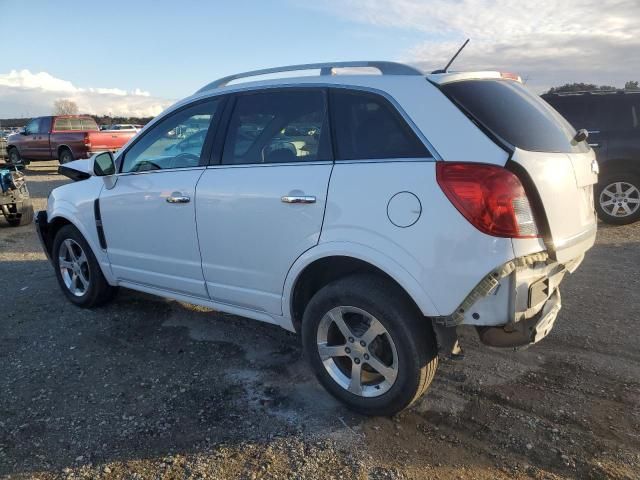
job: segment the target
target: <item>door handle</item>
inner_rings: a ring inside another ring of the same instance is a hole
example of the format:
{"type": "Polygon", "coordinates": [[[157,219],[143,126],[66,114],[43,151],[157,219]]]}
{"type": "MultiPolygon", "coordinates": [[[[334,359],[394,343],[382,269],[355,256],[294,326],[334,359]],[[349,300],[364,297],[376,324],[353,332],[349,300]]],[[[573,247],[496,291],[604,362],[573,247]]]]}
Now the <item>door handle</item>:
{"type": "Polygon", "coordinates": [[[316,196],[296,196],[288,195],[280,197],[283,203],[298,204],[310,204],[316,202],[316,196]]]}
{"type": "Polygon", "coordinates": [[[166,202],[171,203],[189,203],[190,201],[190,197],[179,192],[173,192],[171,195],[166,198],[166,202]]]}
{"type": "Polygon", "coordinates": [[[600,144],[598,143],[589,143],[589,146],[592,148],[599,148],[600,146],[600,144]]]}

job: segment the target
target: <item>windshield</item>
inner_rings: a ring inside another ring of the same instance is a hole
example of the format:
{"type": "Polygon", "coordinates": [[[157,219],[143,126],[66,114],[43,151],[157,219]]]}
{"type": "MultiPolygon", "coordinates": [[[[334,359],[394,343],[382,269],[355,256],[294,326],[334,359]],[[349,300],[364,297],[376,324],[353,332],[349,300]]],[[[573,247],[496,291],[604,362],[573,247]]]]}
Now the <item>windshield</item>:
{"type": "Polygon", "coordinates": [[[441,89],[464,113],[499,140],[502,144],[512,149],[514,147],[530,151],[572,153],[588,151],[588,145],[584,142],[577,143],[573,141],[576,131],[562,116],[540,97],[534,94],[521,83],[509,80],[469,80],[454,82],[443,85],[441,89]]]}

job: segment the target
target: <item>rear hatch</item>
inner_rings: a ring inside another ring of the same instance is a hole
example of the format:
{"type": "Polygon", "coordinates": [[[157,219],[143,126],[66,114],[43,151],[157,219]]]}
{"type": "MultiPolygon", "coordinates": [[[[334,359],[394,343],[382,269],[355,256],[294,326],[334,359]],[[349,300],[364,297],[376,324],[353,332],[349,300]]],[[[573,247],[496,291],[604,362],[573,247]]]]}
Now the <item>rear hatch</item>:
{"type": "Polygon", "coordinates": [[[442,92],[489,136],[511,154],[510,159],[506,166],[519,176],[534,206],[538,226],[552,254],[562,263],[583,254],[594,243],[597,222],[593,202],[593,187],[597,180],[597,165],[594,154],[585,141],[579,142],[574,141],[575,129],[559,114],[541,98],[530,91],[520,82],[518,76],[497,74],[492,78],[486,78],[486,74],[480,78],[453,76],[449,83],[444,78],[437,81],[442,92]]]}

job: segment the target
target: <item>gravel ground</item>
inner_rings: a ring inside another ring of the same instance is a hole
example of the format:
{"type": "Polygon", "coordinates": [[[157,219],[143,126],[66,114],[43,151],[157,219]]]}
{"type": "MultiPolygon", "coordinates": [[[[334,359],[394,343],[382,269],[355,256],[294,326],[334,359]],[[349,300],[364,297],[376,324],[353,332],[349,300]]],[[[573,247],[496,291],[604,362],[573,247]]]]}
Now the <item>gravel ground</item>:
{"type": "MultiPolygon", "coordinates": [[[[368,479],[430,478],[451,479],[541,478],[640,478],[640,358],[638,325],[640,309],[640,225],[613,228],[601,224],[597,242],[580,269],[563,283],[563,308],[553,333],[537,346],[517,353],[481,347],[473,331],[463,331],[466,360],[442,363],[431,389],[415,407],[394,418],[366,418],[351,414],[320,388],[302,358],[299,338],[276,327],[126,290],[111,305],[92,311],[78,309],[66,301],[59,290],[53,272],[40,249],[33,226],[11,228],[0,219],[0,478],[177,478],[347,478],[368,479]]],[[[50,189],[66,181],[55,173],[55,162],[36,162],[29,167],[29,184],[37,208],[43,207],[50,189]]]]}

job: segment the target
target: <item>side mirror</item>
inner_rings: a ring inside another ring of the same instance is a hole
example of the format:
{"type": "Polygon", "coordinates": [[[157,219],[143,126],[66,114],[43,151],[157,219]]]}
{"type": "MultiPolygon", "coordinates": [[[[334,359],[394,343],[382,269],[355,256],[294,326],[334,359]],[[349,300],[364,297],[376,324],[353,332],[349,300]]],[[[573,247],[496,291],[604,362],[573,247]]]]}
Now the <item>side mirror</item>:
{"type": "Polygon", "coordinates": [[[95,176],[107,176],[115,174],[116,172],[115,164],[113,156],[111,152],[104,152],[99,154],[94,157],[94,165],[93,167],[95,176]]]}

